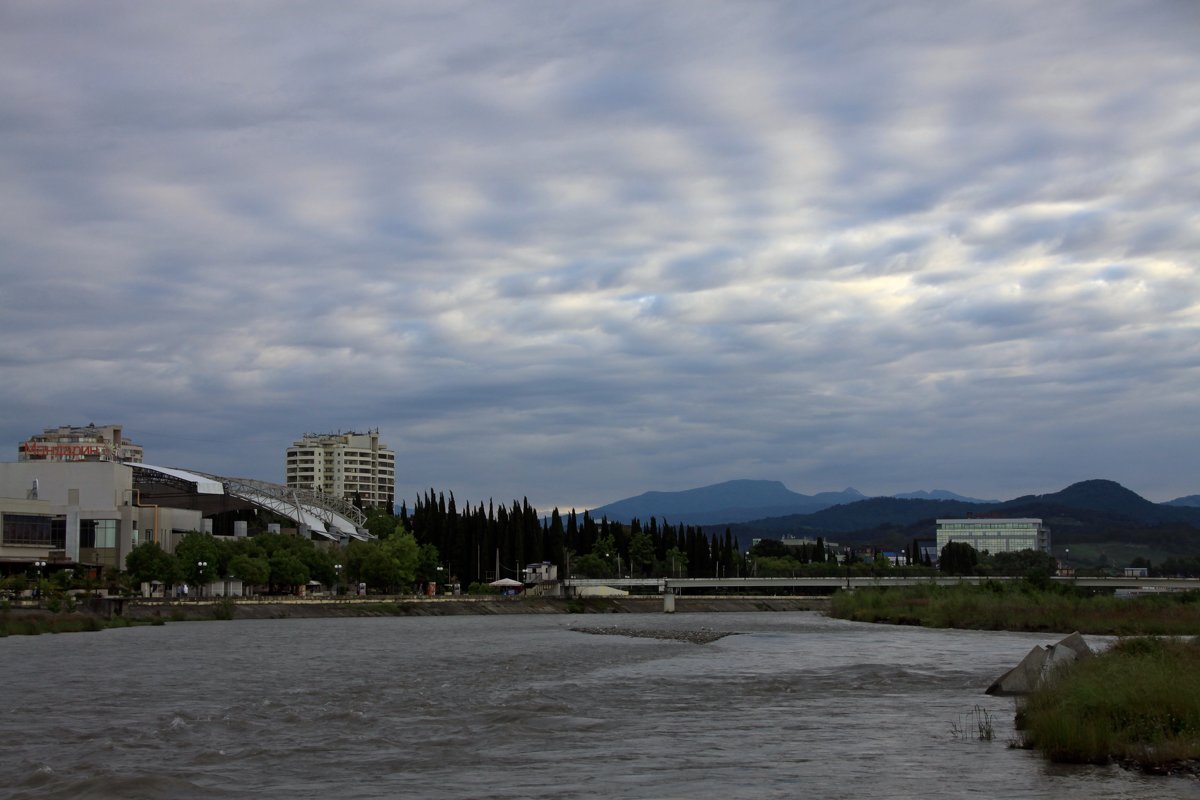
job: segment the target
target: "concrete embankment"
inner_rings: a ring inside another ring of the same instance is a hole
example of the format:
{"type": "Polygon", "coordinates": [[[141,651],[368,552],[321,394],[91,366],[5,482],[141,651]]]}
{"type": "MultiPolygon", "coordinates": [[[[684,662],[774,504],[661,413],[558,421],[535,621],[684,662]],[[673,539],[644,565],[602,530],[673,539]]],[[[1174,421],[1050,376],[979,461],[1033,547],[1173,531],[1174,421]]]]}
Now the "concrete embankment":
{"type": "MultiPolygon", "coordinates": [[[[320,600],[291,599],[175,602],[132,601],[125,604],[121,615],[132,620],[174,620],[222,618],[253,619],[388,616],[448,616],[457,615],[663,613],[663,599],[659,596],[573,599],[549,598],[471,598],[463,597],[320,600]]],[[[675,613],[828,610],[828,597],[676,597],[675,613]]]]}

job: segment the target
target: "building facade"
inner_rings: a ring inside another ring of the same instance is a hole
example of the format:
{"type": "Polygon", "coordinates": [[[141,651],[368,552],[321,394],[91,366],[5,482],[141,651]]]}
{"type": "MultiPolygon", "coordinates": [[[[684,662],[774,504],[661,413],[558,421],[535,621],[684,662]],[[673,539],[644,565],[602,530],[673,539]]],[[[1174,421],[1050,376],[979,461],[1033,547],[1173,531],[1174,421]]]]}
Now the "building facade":
{"type": "Polygon", "coordinates": [[[143,542],[155,541],[171,553],[179,539],[189,531],[205,529],[201,511],[142,503],[133,481],[133,467],[113,461],[62,462],[54,460],[0,463],[0,573],[27,568],[30,563],[42,562],[51,569],[67,567],[119,571],[132,548],[143,542]]]}
{"type": "Polygon", "coordinates": [[[97,426],[91,423],[87,427],[64,426],[44,429],[43,433],[33,435],[27,440],[18,444],[18,461],[51,461],[55,462],[92,461],[112,461],[126,463],[141,463],[143,459],[143,448],[124,437],[122,427],[118,425],[97,426]]]}
{"type": "Polygon", "coordinates": [[[395,498],[395,453],[379,441],[378,429],[362,433],[307,434],[286,450],[285,482],[288,487],[314,490],[357,503],[364,507],[378,507],[392,511],[395,498]]]}
{"type": "Polygon", "coordinates": [[[1015,552],[1028,549],[1051,553],[1050,530],[1037,518],[1026,518],[975,517],[963,519],[937,519],[937,548],[938,554],[949,542],[965,542],[981,553],[1015,552]]]}

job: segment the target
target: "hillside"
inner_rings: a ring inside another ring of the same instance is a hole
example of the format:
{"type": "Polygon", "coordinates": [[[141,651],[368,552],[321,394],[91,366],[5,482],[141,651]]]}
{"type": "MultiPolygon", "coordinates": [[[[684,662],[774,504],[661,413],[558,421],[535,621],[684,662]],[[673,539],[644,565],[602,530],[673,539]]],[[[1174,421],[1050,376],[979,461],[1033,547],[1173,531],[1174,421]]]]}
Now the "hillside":
{"type": "Polygon", "coordinates": [[[1166,502],[1166,505],[1173,506],[1200,507],[1200,495],[1189,495],[1166,502]]]}

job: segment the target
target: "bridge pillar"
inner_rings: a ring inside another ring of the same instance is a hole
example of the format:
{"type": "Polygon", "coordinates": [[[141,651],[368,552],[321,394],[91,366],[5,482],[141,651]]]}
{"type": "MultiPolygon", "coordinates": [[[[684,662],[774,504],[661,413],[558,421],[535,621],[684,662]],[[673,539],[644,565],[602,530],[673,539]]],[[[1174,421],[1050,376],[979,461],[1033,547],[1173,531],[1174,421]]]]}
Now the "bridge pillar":
{"type": "Polygon", "coordinates": [[[664,601],[663,608],[664,613],[675,613],[675,594],[669,590],[663,593],[663,597],[664,601]]]}

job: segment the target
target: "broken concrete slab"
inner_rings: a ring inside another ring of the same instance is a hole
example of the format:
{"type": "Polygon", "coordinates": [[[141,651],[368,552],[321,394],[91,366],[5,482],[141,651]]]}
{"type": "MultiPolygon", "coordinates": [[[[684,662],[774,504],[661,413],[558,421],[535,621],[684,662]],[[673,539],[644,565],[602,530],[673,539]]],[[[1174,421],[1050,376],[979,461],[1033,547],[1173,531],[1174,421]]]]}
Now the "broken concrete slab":
{"type": "Polygon", "coordinates": [[[1079,632],[1075,632],[1056,643],[1045,647],[1039,646],[1034,647],[1017,666],[1007,672],[994,682],[987,690],[986,694],[1001,696],[1028,694],[1041,686],[1054,671],[1066,665],[1094,654],[1079,632]]]}

